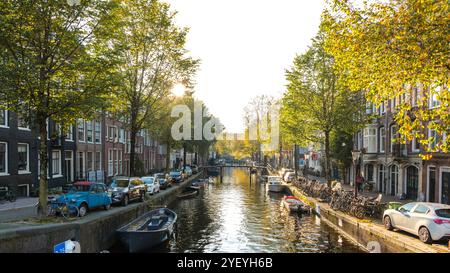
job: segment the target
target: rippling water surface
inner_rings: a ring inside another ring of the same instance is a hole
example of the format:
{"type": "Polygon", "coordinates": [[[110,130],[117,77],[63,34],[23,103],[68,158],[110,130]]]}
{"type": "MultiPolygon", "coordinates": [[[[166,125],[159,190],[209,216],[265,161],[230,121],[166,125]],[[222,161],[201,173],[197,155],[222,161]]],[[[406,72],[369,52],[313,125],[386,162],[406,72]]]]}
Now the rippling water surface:
{"type": "Polygon", "coordinates": [[[268,193],[265,189],[265,185],[254,181],[250,185],[248,173],[245,169],[225,169],[224,182],[208,185],[197,198],[178,201],[170,206],[178,215],[178,223],[175,237],[170,242],[152,250],[152,252],[268,252],[360,252],[357,246],[347,240],[325,224],[320,222],[320,218],[314,215],[300,216],[296,214],[291,214],[279,205],[283,194],[268,193]]]}

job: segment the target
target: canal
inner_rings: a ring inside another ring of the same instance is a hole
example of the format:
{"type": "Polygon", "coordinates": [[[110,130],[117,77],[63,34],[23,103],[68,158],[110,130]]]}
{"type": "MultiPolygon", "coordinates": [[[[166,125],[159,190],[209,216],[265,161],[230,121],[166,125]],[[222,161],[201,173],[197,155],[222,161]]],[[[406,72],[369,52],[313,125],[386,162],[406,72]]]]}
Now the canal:
{"type": "MultiPolygon", "coordinates": [[[[255,182],[255,178],[250,182],[247,169],[225,168],[222,183],[209,184],[200,194],[197,198],[177,201],[168,206],[178,214],[178,222],[174,238],[167,243],[151,250],[148,252],[192,252],[196,253],[223,252],[239,252],[248,253],[257,252],[282,253],[301,252],[323,253],[362,252],[359,248],[325,224],[315,215],[303,215],[291,214],[279,204],[284,194],[267,193],[264,183],[255,182]]],[[[121,248],[119,244],[110,251],[115,252],[121,252],[121,248]]]]}

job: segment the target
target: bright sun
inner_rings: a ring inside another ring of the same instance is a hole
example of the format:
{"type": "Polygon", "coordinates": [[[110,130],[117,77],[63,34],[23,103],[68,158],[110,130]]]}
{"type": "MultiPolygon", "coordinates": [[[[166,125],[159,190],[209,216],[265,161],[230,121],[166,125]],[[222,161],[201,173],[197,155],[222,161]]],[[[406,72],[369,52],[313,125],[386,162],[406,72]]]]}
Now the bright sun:
{"type": "Polygon", "coordinates": [[[180,97],[184,95],[185,93],[185,89],[184,85],[180,84],[177,84],[173,87],[172,92],[175,96],[180,97]]]}

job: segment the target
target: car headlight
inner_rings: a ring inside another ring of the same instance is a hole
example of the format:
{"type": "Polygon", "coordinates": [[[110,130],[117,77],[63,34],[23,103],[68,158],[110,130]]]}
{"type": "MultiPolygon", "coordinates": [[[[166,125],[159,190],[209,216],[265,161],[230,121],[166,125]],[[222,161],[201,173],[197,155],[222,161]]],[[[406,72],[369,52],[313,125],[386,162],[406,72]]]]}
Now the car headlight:
{"type": "Polygon", "coordinates": [[[75,203],[76,201],[76,199],[71,199],[70,202],[75,203]]]}

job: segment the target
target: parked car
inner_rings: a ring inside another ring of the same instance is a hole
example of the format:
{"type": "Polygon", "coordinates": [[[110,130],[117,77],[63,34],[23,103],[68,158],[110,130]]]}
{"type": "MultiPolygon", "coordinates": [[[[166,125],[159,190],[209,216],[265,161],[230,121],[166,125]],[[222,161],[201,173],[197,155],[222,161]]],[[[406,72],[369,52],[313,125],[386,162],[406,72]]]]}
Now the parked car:
{"type": "Polygon", "coordinates": [[[107,190],[107,186],[105,184],[101,183],[83,181],[74,183],[72,187],[68,190],[67,194],[62,195],[55,201],[59,203],[64,203],[68,202],[68,204],[76,206],[79,208],[79,216],[82,217],[86,215],[89,210],[98,207],[102,207],[107,211],[110,207],[112,202],[107,190]]]}
{"type": "Polygon", "coordinates": [[[193,175],[193,172],[191,168],[189,167],[191,166],[186,166],[184,170],[185,174],[186,172],[187,177],[189,177],[193,175]]]}
{"type": "Polygon", "coordinates": [[[192,168],[192,173],[195,174],[197,174],[199,171],[199,169],[197,165],[190,165],[191,170],[192,168]]]}
{"type": "Polygon", "coordinates": [[[284,177],[284,181],[288,183],[290,183],[294,181],[295,179],[295,172],[287,172],[284,177]]]}
{"type": "Polygon", "coordinates": [[[160,189],[162,190],[167,189],[167,188],[172,186],[171,181],[170,182],[168,178],[167,180],[167,175],[163,173],[156,173],[155,175],[154,173],[154,177],[159,183],[160,189]]]}
{"type": "Polygon", "coordinates": [[[182,172],[181,170],[172,170],[169,175],[170,175],[171,182],[178,183],[183,181],[183,177],[182,172]]]}
{"type": "Polygon", "coordinates": [[[157,178],[156,180],[154,176],[147,176],[141,178],[144,183],[146,186],[146,192],[152,195],[160,192],[160,186],[159,181],[157,178]]]}
{"type": "Polygon", "coordinates": [[[117,203],[121,203],[123,206],[127,206],[130,201],[139,200],[144,201],[146,190],[146,186],[140,178],[135,177],[129,178],[131,177],[115,177],[113,181],[109,188],[109,192],[111,196],[112,202],[113,204],[117,203]]]}
{"type": "Polygon", "coordinates": [[[286,173],[291,172],[295,172],[294,170],[285,168],[282,168],[280,172],[279,173],[280,176],[284,179],[284,178],[286,174],[286,173]]]}
{"type": "Polygon", "coordinates": [[[383,215],[383,220],[385,228],[392,231],[395,228],[400,229],[418,236],[421,241],[425,243],[433,243],[431,242],[450,238],[450,206],[444,204],[420,202],[411,202],[413,203],[408,203],[396,209],[387,209],[383,215]]]}

